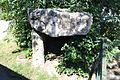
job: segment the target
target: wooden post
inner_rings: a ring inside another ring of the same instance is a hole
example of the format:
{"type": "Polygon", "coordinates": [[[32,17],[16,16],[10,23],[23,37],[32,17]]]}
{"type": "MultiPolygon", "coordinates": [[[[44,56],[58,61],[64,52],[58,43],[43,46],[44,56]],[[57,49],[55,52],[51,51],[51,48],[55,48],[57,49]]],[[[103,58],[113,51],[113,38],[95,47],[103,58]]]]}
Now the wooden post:
{"type": "Polygon", "coordinates": [[[107,80],[107,64],[105,51],[106,47],[106,43],[104,42],[106,42],[106,38],[103,38],[101,42],[102,43],[101,50],[102,48],[101,53],[101,58],[102,56],[101,60],[102,58],[101,62],[102,60],[101,65],[102,68],[101,73],[102,73],[101,76],[101,80],[107,80]]]}

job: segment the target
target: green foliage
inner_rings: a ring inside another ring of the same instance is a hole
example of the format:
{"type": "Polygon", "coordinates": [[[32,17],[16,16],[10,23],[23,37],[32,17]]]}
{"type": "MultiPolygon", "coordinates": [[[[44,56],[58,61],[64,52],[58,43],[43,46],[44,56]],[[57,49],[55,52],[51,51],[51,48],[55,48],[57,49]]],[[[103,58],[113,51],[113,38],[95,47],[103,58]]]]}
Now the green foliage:
{"type": "Polygon", "coordinates": [[[98,50],[96,49],[100,49],[99,45],[100,46],[98,43],[94,43],[92,39],[91,38],[87,36],[87,37],[76,38],[78,37],[73,38],[70,42],[69,42],[64,45],[61,50],[64,52],[63,58],[61,58],[60,63],[58,67],[58,71],[61,73],[65,73],[69,75],[73,74],[77,74],[82,76],[84,77],[88,77],[88,72],[89,74],[91,64],[93,63],[94,59],[97,55],[98,50]]]}
{"type": "Polygon", "coordinates": [[[29,48],[25,49],[21,49],[23,50],[18,49],[18,51],[14,51],[14,53],[19,53],[25,56],[25,58],[31,59],[32,54],[32,50],[29,48]]]}
{"type": "Polygon", "coordinates": [[[11,19],[15,19],[16,23],[17,24],[13,27],[15,28],[14,33],[16,37],[16,40],[19,46],[24,47],[31,47],[31,29],[27,19],[27,9],[30,8],[67,8],[71,10],[73,12],[88,12],[92,14],[93,18],[93,24],[89,33],[85,38],[78,40],[80,39],[72,39],[69,43],[65,44],[63,48],[62,49],[64,53],[63,59],[61,59],[58,72],[59,71],[62,72],[69,74],[78,73],[79,75],[86,76],[86,73],[88,73],[90,69],[89,68],[90,64],[93,62],[97,55],[100,49],[100,47],[99,43],[96,43],[97,40],[101,39],[101,37],[106,37],[110,40],[107,42],[106,43],[108,46],[106,50],[107,55],[109,58],[112,54],[113,55],[117,48],[115,47],[117,46],[114,41],[119,40],[120,40],[120,16],[119,18],[120,10],[120,1],[118,0],[21,0],[1,0],[0,3],[0,8],[2,8],[2,11],[5,12],[3,16],[5,16],[3,18],[11,19]]]}
{"type": "Polygon", "coordinates": [[[58,70],[61,73],[67,73],[68,75],[70,74],[79,73],[79,72],[82,74],[79,74],[85,77],[85,76],[87,76],[82,73],[87,73],[91,70],[89,68],[91,63],[93,62],[97,55],[97,53],[100,53],[100,49],[101,45],[100,43],[95,43],[103,37],[107,37],[108,41],[106,41],[106,54],[108,61],[113,58],[114,54],[118,53],[119,50],[118,50],[117,46],[114,41],[117,39],[120,40],[120,35],[119,37],[120,31],[120,18],[119,16],[120,12],[119,8],[120,8],[119,2],[120,3],[118,0],[109,0],[111,1],[103,0],[71,0],[67,1],[67,0],[65,2],[65,6],[70,7],[68,8],[72,11],[81,11],[79,12],[85,11],[91,13],[93,16],[93,24],[91,29],[88,35],[86,35],[90,37],[89,38],[87,37],[81,41],[79,40],[76,42],[73,38],[72,43],[66,44],[65,44],[63,48],[62,47],[64,53],[64,57],[61,59],[60,64],[58,70]],[[86,43],[87,40],[92,43],[86,43]],[[81,67],[85,66],[84,67],[84,68],[81,67]],[[79,49],[78,47],[79,45],[79,49]]]}
{"type": "Polygon", "coordinates": [[[44,7],[43,2],[44,1],[34,0],[36,1],[32,0],[21,0],[23,1],[19,0],[3,0],[1,1],[0,2],[0,7],[2,10],[2,14],[1,18],[4,19],[4,18],[7,19],[11,20],[15,20],[15,25],[12,27],[14,27],[14,31],[13,31],[15,38],[16,36],[16,41],[19,46],[22,47],[27,48],[29,47],[30,49],[31,45],[31,29],[30,25],[28,21],[27,10],[29,8],[44,7]]]}
{"type": "Polygon", "coordinates": [[[118,47],[120,46],[120,43],[119,45],[120,40],[116,40],[112,41],[108,39],[107,38],[106,45],[106,55],[108,62],[111,62],[113,58],[116,58],[116,55],[119,54],[120,54],[120,51],[118,47]]]}
{"type": "Polygon", "coordinates": [[[67,8],[71,10],[72,11],[77,12],[75,11],[81,12],[85,11],[91,13],[93,16],[93,23],[92,28],[90,32],[93,33],[92,36],[97,37],[103,36],[107,37],[112,40],[119,38],[120,38],[119,34],[120,32],[120,19],[119,15],[120,11],[119,9],[120,7],[119,3],[120,4],[119,0],[109,0],[111,1],[105,0],[22,0],[24,1],[16,0],[1,0],[0,3],[0,7],[4,13],[2,15],[4,16],[1,18],[14,19],[15,19],[16,23],[15,29],[14,33],[17,39],[16,42],[17,40],[18,45],[28,47],[30,47],[31,41],[31,34],[30,36],[31,29],[29,23],[27,19],[27,9],[30,8],[63,8],[67,8]]]}

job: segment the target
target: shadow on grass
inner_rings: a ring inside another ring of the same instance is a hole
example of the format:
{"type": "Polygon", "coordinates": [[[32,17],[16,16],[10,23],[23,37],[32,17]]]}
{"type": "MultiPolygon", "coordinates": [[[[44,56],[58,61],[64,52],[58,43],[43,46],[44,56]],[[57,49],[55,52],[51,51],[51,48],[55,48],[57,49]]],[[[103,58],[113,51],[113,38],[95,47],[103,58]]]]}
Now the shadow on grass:
{"type": "Polygon", "coordinates": [[[11,70],[4,66],[0,64],[0,80],[31,80],[29,79],[28,79],[21,75],[11,70]]]}

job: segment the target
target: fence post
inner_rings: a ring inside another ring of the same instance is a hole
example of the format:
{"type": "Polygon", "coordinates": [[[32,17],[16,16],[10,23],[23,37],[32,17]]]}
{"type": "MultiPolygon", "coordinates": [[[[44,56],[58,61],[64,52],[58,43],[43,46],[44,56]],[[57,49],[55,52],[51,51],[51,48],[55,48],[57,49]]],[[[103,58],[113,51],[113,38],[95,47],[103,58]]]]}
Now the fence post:
{"type": "Polygon", "coordinates": [[[101,63],[101,80],[107,80],[107,64],[105,51],[106,47],[106,38],[102,38],[101,44],[102,42],[101,49],[101,58],[102,56],[101,60],[102,58],[101,63]]]}
{"type": "Polygon", "coordinates": [[[100,63],[98,69],[96,73],[96,80],[107,80],[107,67],[106,69],[107,64],[105,52],[106,46],[106,41],[105,43],[106,39],[107,38],[102,38],[101,41],[101,50],[99,58],[100,56],[100,63]]]}

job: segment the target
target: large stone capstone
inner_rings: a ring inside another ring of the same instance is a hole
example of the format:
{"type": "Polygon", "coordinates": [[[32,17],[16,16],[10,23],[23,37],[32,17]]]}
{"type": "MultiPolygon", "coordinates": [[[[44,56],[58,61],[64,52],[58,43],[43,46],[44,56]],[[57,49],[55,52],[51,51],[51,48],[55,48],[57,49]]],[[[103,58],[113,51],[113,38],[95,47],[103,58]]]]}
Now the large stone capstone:
{"type": "Polygon", "coordinates": [[[81,35],[86,35],[89,31],[90,27],[92,23],[92,16],[88,13],[82,12],[84,13],[76,12],[72,13],[65,9],[57,9],[59,10],[55,9],[36,9],[32,11],[30,9],[29,12],[29,20],[32,28],[33,28],[38,31],[42,33],[44,33],[52,37],[66,36],[81,35]]]}
{"type": "Polygon", "coordinates": [[[32,29],[32,50],[33,48],[32,62],[33,66],[38,67],[38,66],[43,67],[44,67],[44,60],[45,62],[44,55],[44,40],[46,40],[42,37],[44,37],[42,33],[43,33],[51,37],[69,36],[80,35],[86,35],[89,31],[90,27],[92,23],[92,17],[89,13],[83,12],[84,13],[77,12],[73,12],[73,13],[68,11],[67,9],[37,9],[33,10],[29,9],[28,11],[28,15],[29,21],[31,25],[32,29]]]}

